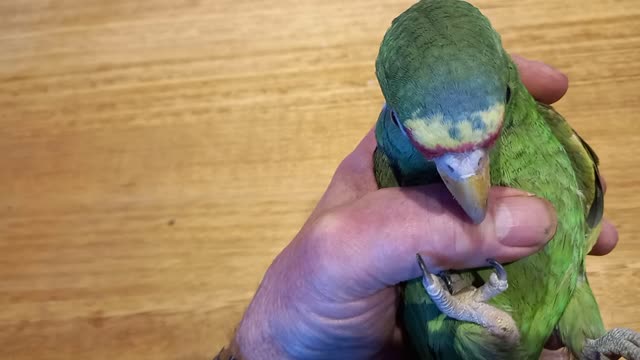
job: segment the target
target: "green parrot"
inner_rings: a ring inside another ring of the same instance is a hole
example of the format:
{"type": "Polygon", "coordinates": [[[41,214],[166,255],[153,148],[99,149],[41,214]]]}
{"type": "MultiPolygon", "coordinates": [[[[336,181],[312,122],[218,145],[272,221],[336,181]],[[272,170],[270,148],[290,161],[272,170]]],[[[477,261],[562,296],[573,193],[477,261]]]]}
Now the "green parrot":
{"type": "Polygon", "coordinates": [[[376,125],[377,148],[374,154],[374,171],[379,187],[411,186],[442,182],[473,223],[480,223],[485,218],[490,185],[515,187],[547,199],[554,205],[559,220],[555,236],[540,252],[504,266],[488,259],[487,268],[452,271],[437,276],[429,272],[418,254],[424,277],[404,283],[402,316],[409,339],[420,359],[537,359],[549,339],[558,337],[577,358],[596,359],[623,356],[629,359],[640,359],[640,335],[628,329],[605,330],[597,305],[586,277],[585,257],[598,238],[603,211],[603,190],[599,179],[596,155],[552,107],[536,102],[521,82],[516,66],[502,46],[500,36],[478,9],[461,0],[421,0],[395,19],[383,39],[376,63],[376,74],[386,101],[376,125]]]}

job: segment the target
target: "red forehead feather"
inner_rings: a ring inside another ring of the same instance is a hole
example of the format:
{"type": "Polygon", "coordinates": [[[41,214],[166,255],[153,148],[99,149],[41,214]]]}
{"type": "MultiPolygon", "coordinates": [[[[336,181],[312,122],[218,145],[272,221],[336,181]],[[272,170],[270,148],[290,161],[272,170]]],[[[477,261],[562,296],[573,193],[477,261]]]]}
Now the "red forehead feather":
{"type": "Polygon", "coordinates": [[[448,147],[438,146],[435,148],[427,148],[414,141],[413,137],[409,129],[405,129],[409,138],[414,146],[428,159],[433,159],[440,156],[444,155],[445,153],[456,152],[464,152],[472,150],[478,148],[490,148],[494,144],[498,137],[502,129],[502,125],[500,125],[496,132],[492,133],[488,138],[480,143],[464,143],[456,147],[448,147]]]}

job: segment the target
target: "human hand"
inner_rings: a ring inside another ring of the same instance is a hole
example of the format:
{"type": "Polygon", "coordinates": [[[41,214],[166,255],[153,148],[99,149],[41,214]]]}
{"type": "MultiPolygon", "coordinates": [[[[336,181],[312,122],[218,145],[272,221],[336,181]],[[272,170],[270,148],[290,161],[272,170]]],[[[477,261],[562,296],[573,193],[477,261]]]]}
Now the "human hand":
{"type": "MultiPolygon", "coordinates": [[[[364,359],[384,357],[398,358],[403,350],[400,328],[396,318],[399,299],[396,284],[421,276],[421,272],[415,260],[415,254],[420,252],[432,271],[469,268],[484,266],[487,258],[494,258],[501,262],[509,262],[531,254],[540,249],[553,235],[556,224],[555,214],[549,202],[513,189],[495,187],[491,191],[487,218],[480,226],[460,221],[461,211],[443,186],[435,185],[406,188],[378,189],[372,170],[372,154],[376,144],[374,136],[370,131],[352,153],[345,158],[338,168],[327,190],[307,222],[295,238],[274,261],[268,270],[236,333],[235,347],[245,359],[304,358],[335,358],[364,359]]],[[[514,57],[526,86],[537,100],[552,103],[562,97],[567,89],[567,77],[543,64],[514,57]]],[[[606,222],[594,253],[605,254],[615,246],[617,235],[614,227],[606,222]]]]}

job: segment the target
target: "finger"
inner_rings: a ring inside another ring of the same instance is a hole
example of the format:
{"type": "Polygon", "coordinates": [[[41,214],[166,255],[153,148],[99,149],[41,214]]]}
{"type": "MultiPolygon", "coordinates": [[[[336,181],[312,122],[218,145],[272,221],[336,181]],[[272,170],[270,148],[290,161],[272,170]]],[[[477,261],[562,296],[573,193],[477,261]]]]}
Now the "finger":
{"type": "Polygon", "coordinates": [[[513,189],[495,188],[491,190],[487,217],[481,225],[475,225],[470,222],[442,185],[434,185],[422,187],[385,189],[371,193],[352,205],[337,212],[333,218],[320,226],[332,234],[324,234],[337,242],[328,246],[334,251],[331,257],[337,268],[347,269],[338,276],[344,280],[350,277],[367,291],[376,291],[385,287],[420,276],[420,270],[415,260],[416,253],[422,254],[430,270],[435,272],[445,269],[461,269],[487,266],[486,258],[494,258],[501,262],[509,262],[531,254],[538,250],[553,236],[557,222],[553,209],[547,201],[522,192],[515,193],[513,189]]]}
{"type": "Polygon", "coordinates": [[[568,88],[568,77],[554,68],[544,63],[527,59],[518,55],[512,55],[512,58],[518,67],[522,81],[535,99],[544,103],[551,104],[559,100],[566,92],[568,88]]]}
{"type": "Polygon", "coordinates": [[[614,225],[607,220],[603,220],[601,232],[598,239],[596,243],[590,252],[590,255],[598,255],[600,256],[609,254],[613,250],[617,244],[618,240],[618,233],[614,225]]]}
{"type": "Polygon", "coordinates": [[[336,171],[337,178],[343,179],[342,178],[350,180],[359,179],[361,176],[366,175],[373,177],[373,154],[377,144],[375,136],[374,130],[372,127],[351,153],[343,159],[336,171]]]}
{"type": "Polygon", "coordinates": [[[314,213],[319,213],[331,208],[339,206],[355,200],[369,192],[377,190],[377,185],[373,171],[373,154],[376,144],[374,129],[371,129],[359,143],[356,147],[339,165],[325,193],[315,208],[314,213]]]}
{"type": "Polygon", "coordinates": [[[559,349],[552,350],[548,349],[543,349],[543,350],[539,358],[539,360],[567,360],[571,359],[571,353],[565,348],[561,348],[559,349]]]}
{"type": "Polygon", "coordinates": [[[356,154],[356,157],[365,156],[372,154],[375,149],[377,145],[375,135],[375,126],[369,130],[365,136],[359,143],[353,151],[352,154],[356,154]]]}

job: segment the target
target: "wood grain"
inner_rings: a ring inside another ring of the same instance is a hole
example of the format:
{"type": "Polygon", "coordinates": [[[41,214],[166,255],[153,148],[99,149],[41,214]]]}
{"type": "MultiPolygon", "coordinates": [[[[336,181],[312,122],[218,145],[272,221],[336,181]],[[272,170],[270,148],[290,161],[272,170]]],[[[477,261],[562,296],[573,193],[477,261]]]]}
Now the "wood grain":
{"type": "MultiPolygon", "coordinates": [[[[225,343],[271,260],[295,234],[323,192],[335,168],[377,118],[382,99],[372,70],[379,42],[390,21],[412,2],[387,0],[173,1],[30,0],[0,2],[0,309],[0,359],[208,359],[225,343]]],[[[588,260],[589,275],[608,325],[640,329],[640,226],[639,157],[640,8],[636,0],[500,1],[479,0],[475,3],[490,17],[510,51],[546,61],[565,71],[571,79],[571,91],[557,106],[599,153],[608,183],[607,216],[618,225],[622,242],[610,256],[588,260]]]]}

